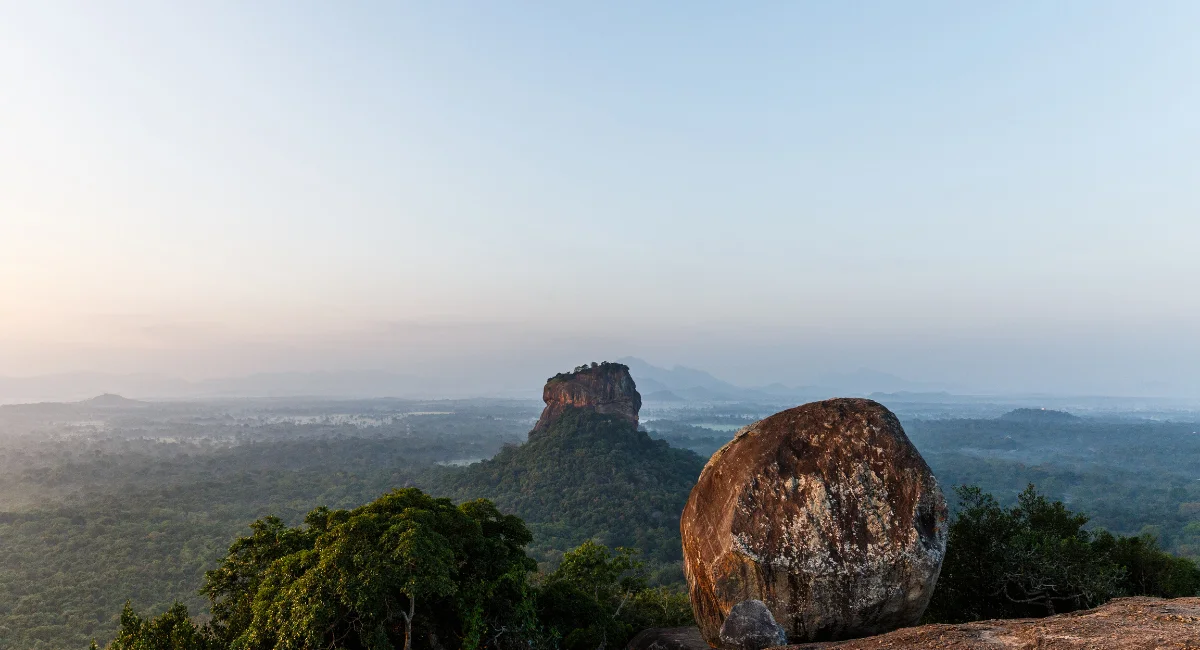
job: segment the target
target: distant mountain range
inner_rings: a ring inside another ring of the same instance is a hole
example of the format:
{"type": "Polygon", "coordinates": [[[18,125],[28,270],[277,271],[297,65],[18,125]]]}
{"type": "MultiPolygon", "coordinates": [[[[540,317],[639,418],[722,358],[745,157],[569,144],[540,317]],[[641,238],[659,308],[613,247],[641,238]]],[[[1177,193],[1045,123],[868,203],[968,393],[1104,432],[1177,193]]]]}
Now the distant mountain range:
{"type": "MultiPolygon", "coordinates": [[[[0,377],[0,403],[44,401],[77,401],[108,393],[143,399],[251,398],[301,397],[350,398],[406,397],[417,398],[455,397],[495,395],[495,391],[465,391],[460,383],[444,378],[427,378],[379,370],[354,371],[280,372],[193,381],[157,374],[70,373],[29,377],[0,377]]],[[[777,383],[759,387],[737,386],[702,370],[681,366],[662,368],[635,357],[626,357],[618,360],[628,366],[641,394],[649,401],[791,401],[850,395],[868,395],[874,392],[930,392],[939,388],[864,368],[851,373],[824,375],[811,385],[792,387],[777,383]]],[[[533,397],[530,387],[514,387],[507,396],[533,397]]]]}
{"type": "Polygon", "coordinates": [[[616,361],[628,366],[640,393],[647,399],[657,399],[659,395],[666,397],[666,401],[688,400],[743,399],[752,398],[754,392],[719,379],[705,371],[679,366],[668,369],[652,365],[641,359],[633,357],[624,357],[616,361]]]}
{"type": "Polygon", "coordinates": [[[263,373],[244,376],[192,381],[156,374],[132,374],[76,373],[13,378],[0,376],[0,403],[43,401],[73,401],[91,398],[99,394],[118,394],[144,399],[228,398],[257,397],[263,398],[309,396],[335,398],[413,397],[424,398],[456,394],[453,383],[445,380],[432,380],[383,371],[332,371],[328,372],[295,372],[263,373]]]}
{"type": "Polygon", "coordinates": [[[941,386],[910,381],[892,374],[863,368],[850,373],[834,373],[823,375],[810,385],[792,387],[779,383],[758,387],[741,387],[720,379],[705,371],[677,365],[669,369],[655,366],[635,357],[626,357],[617,360],[628,366],[639,390],[647,401],[720,401],[724,400],[745,401],[807,400],[836,396],[863,396],[875,393],[928,393],[940,390],[941,386]]]}

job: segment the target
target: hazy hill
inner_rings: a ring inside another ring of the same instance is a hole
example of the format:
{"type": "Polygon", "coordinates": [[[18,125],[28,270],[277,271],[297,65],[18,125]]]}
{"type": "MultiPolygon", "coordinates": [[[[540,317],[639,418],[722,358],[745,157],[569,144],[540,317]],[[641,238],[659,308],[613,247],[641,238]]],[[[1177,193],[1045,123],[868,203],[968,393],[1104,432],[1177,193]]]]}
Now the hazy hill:
{"type": "Polygon", "coordinates": [[[108,408],[123,408],[140,407],[148,405],[147,402],[126,398],[120,395],[110,393],[106,393],[84,401],[83,404],[88,406],[108,408]]]}
{"type": "Polygon", "coordinates": [[[1001,415],[999,419],[1006,421],[1033,423],[1063,423],[1078,422],[1082,419],[1066,411],[1046,409],[1018,408],[1001,415]]]}
{"type": "Polygon", "coordinates": [[[804,386],[788,386],[779,382],[760,387],[744,387],[722,380],[705,371],[677,365],[669,369],[653,365],[639,358],[625,357],[617,361],[627,366],[644,394],[668,392],[685,399],[699,401],[714,401],[803,402],[843,395],[866,395],[877,392],[926,391],[942,387],[911,381],[889,373],[863,368],[847,373],[828,373],[818,376],[804,386]]]}
{"type": "Polygon", "coordinates": [[[699,390],[706,395],[715,395],[731,398],[744,397],[748,390],[719,379],[704,371],[677,365],[670,369],[662,368],[635,357],[624,357],[617,361],[627,366],[631,375],[638,382],[639,388],[644,394],[666,390],[681,395],[699,390]]]}

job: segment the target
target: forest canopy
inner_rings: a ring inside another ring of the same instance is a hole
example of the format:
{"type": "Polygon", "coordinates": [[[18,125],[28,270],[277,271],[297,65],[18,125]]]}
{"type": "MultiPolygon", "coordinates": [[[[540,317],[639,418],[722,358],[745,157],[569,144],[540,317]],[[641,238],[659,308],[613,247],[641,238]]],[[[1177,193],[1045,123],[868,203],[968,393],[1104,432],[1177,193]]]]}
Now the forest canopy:
{"type": "MultiPolygon", "coordinates": [[[[351,510],[314,509],[301,526],[289,527],[273,516],[252,522],[250,535],[235,540],[220,565],[206,574],[203,592],[211,602],[212,621],[198,625],[180,603],[150,620],[125,607],[120,630],[108,650],[302,650],[331,647],[359,650],[428,648],[589,650],[622,646],[638,631],[652,627],[673,627],[692,623],[687,595],[664,587],[648,588],[644,569],[634,549],[610,549],[591,540],[568,552],[553,571],[539,573],[523,549],[532,538],[523,521],[483,499],[458,504],[409,488],[391,491],[373,502],[351,510]]],[[[1084,529],[1088,519],[1028,487],[1010,509],[975,487],[958,488],[960,506],[951,524],[947,556],[926,620],[936,622],[1039,616],[1094,606],[1123,595],[1184,596],[1200,592],[1200,571],[1193,561],[1163,553],[1149,537],[1120,537],[1084,529]]]]}
{"type": "Polygon", "coordinates": [[[287,528],[279,518],[267,517],[251,523],[251,534],[235,541],[218,567],[206,573],[203,592],[211,602],[212,621],[202,626],[191,620],[184,605],[177,604],[156,618],[144,619],[127,607],[121,617],[121,629],[108,650],[298,650],[330,647],[367,650],[402,648],[557,648],[580,650],[623,645],[634,632],[647,627],[685,624],[692,617],[685,595],[662,588],[649,588],[636,552],[588,542],[566,554],[556,571],[535,576],[536,564],[522,551],[532,537],[520,518],[500,513],[490,501],[481,499],[455,505],[448,499],[433,498],[414,488],[397,489],[364,506],[350,510],[314,509],[300,526],[287,528]]]}
{"type": "MultiPolygon", "coordinates": [[[[210,600],[199,593],[206,572],[220,565],[233,541],[251,532],[246,523],[276,515],[284,528],[300,527],[315,504],[351,511],[395,487],[414,485],[457,502],[487,497],[502,511],[521,516],[534,539],[523,551],[540,564],[535,584],[554,571],[568,552],[587,541],[638,549],[647,583],[679,589],[681,582],[677,517],[706,455],[733,435],[731,430],[762,415],[745,404],[718,408],[672,405],[669,419],[645,419],[652,439],[597,423],[575,428],[580,437],[552,435],[502,451],[505,444],[523,441],[542,405],[517,401],[413,403],[387,400],[314,404],[309,402],[152,404],[134,409],[99,410],[87,405],[0,406],[0,539],[0,650],[54,650],[86,647],[92,637],[105,645],[122,628],[122,603],[129,601],[132,614],[162,614],[178,599],[198,621],[210,621],[210,600]]],[[[1017,506],[1017,495],[1032,481],[1047,498],[1091,517],[1081,529],[1094,537],[1104,528],[1121,540],[1122,567],[1146,557],[1146,571],[1131,571],[1123,593],[1187,593],[1186,589],[1162,587],[1160,567],[1177,562],[1170,554],[1200,558],[1200,483],[1194,460],[1200,449],[1195,423],[1087,417],[1060,422],[1028,422],[994,417],[1007,409],[994,409],[989,419],[904,419],[904,427],[945,487],[967,483],[993,495],[1002,511],[1017,506]]],[[[950,585],[952,551],[941,583],[950,585]]],[[[1060,600],[1055,611],[1073,606],[1060,600]]]]}

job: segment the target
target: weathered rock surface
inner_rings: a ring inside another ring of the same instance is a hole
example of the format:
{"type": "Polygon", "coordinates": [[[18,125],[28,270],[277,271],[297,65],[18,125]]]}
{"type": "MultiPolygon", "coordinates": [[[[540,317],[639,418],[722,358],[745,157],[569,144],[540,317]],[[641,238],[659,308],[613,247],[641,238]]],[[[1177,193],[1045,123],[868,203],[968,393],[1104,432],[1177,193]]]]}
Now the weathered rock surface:
{"type": "Polygon", "coordinates": [[[606,362],[592,366],[582,366],[570,373],[562,373],[550,378],[544,388],[543,399],[546,405],[537,423],[531,432],[531,436],[546,429],[569,408],[589,410],[603,414],[615,415],[628,421],[636,428],[638,424],[638,415],[641,405],[641,399],[627,366],[617,363],[606,362]]]}
{"type": "Polygon", "coordinates": [[[767,647],[783,645],[788,642],[786,631],[778,624],[765,604],[758,600],[745,600],[734,605],[723,623],[719,633],[721,647],[738,650],[761,650],[767,647]]]}
{"type": "Polygon", "coordinates": [[[702,634],[711,645],[720,645],[720,629],[734,606],[746,600],[762,600],[793,643],[853,638],[877,634],[916,623],[926,608],[937,579],[946,544],[947,512],[944,498],[928,466],[906,436],[897,418],[881,404],[865,399],[833,399],[783,411],[744,428],[708,462],[690,496],[681,520],[685,567],[693,609],[702,634]]]}
{"type": "Polygon", "coordinates": [[[956,625],[928,625],[903,629],[879,636],[837,643],[823,643],[788,646],[791,650],[827,648],[842,650],[1085,650],[1117,650],[1200,649],[1200,598],[1160,599],[1139,597],[1114,600],[1099,608],[1039,619],[996,620],[956,625]]]}
{"type": "Polygon", "coordinates": [[[625,650],[711,650],[709,646],[696,627],[681,627],[677,628],[651,628],[638,633],[627,645],[625,650]]]}

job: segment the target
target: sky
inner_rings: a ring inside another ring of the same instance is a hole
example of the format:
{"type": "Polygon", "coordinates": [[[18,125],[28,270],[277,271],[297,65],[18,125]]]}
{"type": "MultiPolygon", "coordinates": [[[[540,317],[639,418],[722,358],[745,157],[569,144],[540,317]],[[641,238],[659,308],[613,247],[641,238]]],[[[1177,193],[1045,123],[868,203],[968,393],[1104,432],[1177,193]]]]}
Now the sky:
{"type": "Polygon", "coordinates": [[[256,372],[378,369],[449,378],[473,372],[520,384],[592,360],[635,355],[657,364],[698,366],[742,385],[801,384],[823,374],[866,367],[960,390],[1200,396],[1200,82],[1200,3],[1068,1],[934,2],[591,3],[51,2],[0,5],[0,376],[71,372],[153,372],[194,379],[256,372]]]}

